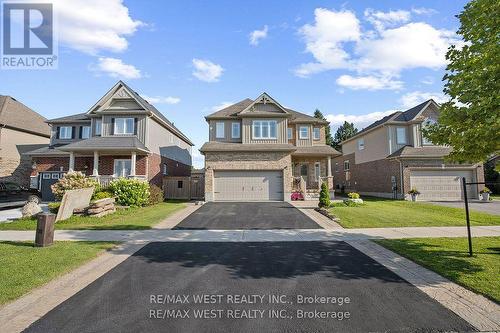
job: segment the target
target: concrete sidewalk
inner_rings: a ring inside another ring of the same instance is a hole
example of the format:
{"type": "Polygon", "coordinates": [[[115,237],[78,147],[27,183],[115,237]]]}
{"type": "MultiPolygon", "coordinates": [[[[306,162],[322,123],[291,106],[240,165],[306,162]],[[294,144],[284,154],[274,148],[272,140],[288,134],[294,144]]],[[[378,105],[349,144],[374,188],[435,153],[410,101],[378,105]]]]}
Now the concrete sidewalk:
{"type": "MultiPolygon", "coordinates": [[[[354,229],[337,229],[333,230],[317,229],[266,230],[180,230],[158,229],[129,231],[123,230],[55,230],[55,239],[61,241],[65,240],[74,241],[138,241],[142,242],[155,241],[204,242],[223,241],[237,242],[274,241],[291,241],[362,240],[388,238],[386,239],[419,238],[454,237],[467,237],[466,227],[406,227],[404,228],[376,228],[354,229]]],[[[35,237],[35,231],[0,231],[0,241],[33,241],[35,237]]],[[[471,228],[473,237],[500,236],[500,226],[480,226],[471,228]]]]}

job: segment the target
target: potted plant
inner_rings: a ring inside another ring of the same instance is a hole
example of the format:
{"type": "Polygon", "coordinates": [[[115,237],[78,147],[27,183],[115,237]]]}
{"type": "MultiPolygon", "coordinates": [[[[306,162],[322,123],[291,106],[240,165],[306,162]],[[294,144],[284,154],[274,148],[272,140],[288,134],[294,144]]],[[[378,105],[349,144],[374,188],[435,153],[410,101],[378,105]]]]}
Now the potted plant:
{"type": "Polygon", "coordinates": [[[416,202],[419,194],[421,193],[415,188],[413,188],[407,193],[411,196],[411,200],[414,202],[416,202]]]}
{"type": "Polygon", "coordinates": [[[488,200],[489,202],[491,190],[486,187],[485,187],[480,191],[481,197],[482,195],[482,200],[487,202],[488,200]]]}

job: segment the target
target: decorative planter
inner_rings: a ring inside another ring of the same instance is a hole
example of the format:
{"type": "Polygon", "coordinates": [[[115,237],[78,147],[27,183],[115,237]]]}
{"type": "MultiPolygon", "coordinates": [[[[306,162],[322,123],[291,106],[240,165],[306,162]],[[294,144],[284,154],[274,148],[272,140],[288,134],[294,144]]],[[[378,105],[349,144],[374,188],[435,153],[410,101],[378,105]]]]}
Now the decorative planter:
{"type": "Polygon", "coordinates": [[[486,192],[485,192],[481,194],[482,198],[482,201],[487,201],[485,202],[489,201],[490,193],[486,192]]]}
{"type": "Polygon", "coordinates": [[[411,201],[416,202],[418,198],[418,194],[411,194],[411,201]]]}

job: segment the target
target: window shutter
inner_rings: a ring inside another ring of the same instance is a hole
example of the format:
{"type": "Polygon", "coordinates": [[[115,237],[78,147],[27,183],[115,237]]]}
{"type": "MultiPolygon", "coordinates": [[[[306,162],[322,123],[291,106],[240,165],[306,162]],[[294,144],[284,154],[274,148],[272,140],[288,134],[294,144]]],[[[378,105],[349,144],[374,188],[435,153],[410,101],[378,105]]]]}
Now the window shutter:
{"type": "Polygon", "coordinates": [[[137,135],[137,129],[138,125],[137,127],[138,122],[138,118],[134,118],[134,135],[137,135]]]}
{"type": "Polygon", "coordinates": [[[75,137],[75,134],[76,128],[74,125],[72,128],[72,139],[76,138],[75,137]]]}
{"type": "Polygon", "coordinates": [[[83,127],[81,125],[79,128],[79,139],[83,139],[82,138],[83,127]]]}
{"type": "Polygon", "coordinates": [[[56,139],[59,139],[60,135],[60,129],[59,125],[56,129],[56,139]]]}
{"type": "Polygon", "coordinates": [[[111,118],[111,125],[110,134],[113,135],[114,135],[114,129],[115,125],[114,127],[115,123],[115,118],[111,118]]]}

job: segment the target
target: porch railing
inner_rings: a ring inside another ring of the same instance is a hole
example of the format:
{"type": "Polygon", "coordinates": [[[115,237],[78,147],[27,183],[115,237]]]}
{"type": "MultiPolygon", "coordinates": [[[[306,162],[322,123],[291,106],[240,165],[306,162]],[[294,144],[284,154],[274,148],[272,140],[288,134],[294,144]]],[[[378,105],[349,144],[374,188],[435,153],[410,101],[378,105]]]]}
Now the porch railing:
{"type": "Polygon", "coordinates": [[[306,182],[304,178],[300,176],[298,177],[293,177],[292,182],[292,191],[296,191],[305,192],[306,190],[306,182]]]}

